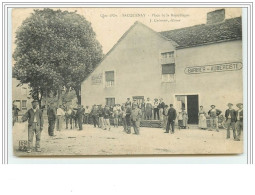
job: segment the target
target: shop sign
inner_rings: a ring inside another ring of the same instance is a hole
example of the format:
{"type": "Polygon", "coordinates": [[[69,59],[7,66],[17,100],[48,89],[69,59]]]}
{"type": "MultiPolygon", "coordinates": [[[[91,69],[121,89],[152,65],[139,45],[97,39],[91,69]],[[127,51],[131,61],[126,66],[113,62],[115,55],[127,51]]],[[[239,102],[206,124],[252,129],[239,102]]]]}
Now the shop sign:
{"type": "Polygon", "coordinates": [[[195,74],[208,73],[219,72],[230,71],[234,71],[242,69],[242,63],[240,62],[231,62],[233,63],[216,64],[212,65],[196,66],[190,67],[186,67],[184,72],[187,74],[195,74]]]}
{"type": "Polygon", "coordinates": [[[93,85],[97,85],[102,83],[102,80],[103,74],[101,73],[97,74],[92,75],[92,83],[93,85]]]}

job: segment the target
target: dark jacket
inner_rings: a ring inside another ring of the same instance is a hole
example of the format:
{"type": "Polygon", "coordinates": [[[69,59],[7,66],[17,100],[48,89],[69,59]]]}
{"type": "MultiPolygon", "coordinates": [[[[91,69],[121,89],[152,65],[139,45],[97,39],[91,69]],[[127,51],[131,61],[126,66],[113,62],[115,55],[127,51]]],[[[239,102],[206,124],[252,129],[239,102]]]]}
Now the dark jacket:
{"type": "Polygon", "coordinates": [[[48,108],[47,112],[48,120],[56,120],[56,110],[53,108],[48,108]]]}
{"type": "Polygon", "coordinates": [[[85,109],[83,108],[78,108],[76,113],[77,117],[82,117],[85,111],[85,109]]]}
{"type": "Polygon", "coordinates": [[[162,101],[160,104],[159,102],[158,108],[161,109],[161,108],[164,109],[165,105],[164,101],[163,103],[162,101]]]}
{"type": "Polygon", "coordinates": [[[23,115],[22,120],[24,123],[27,119],[28,121],[28,126],[31,126],[32,125],[34,121],[34,117],[36,117],[37,122],[40,127],[41,131],[43,128],[43,115],[41,110],[39,109],[35,110],[37,111],[35,113],[34,111],[32,108],[30,109],[23,115]]]}
{"type": "Polygon", "coordinates": [[[175,120],[177,115],[176,112],[177,111],[173,108],[170,108],[168,111],[168,120],[171,121],[175,120]]]}
{"type": "Polygon", "coordinates": [[[109,119],[111,115],[111,114],[110,110],[106,109],[104,109],[103,116],[104,114],[104,119],[109,119]]]}
{"type": "Polygon", "coordinates": [[[98,110],[98,113],[99,117],[103,117],[104,111],[104,110],[101,106],[98,110]]]}
{"type": "Polygon", "coordinates": [[[228,108],[225,112],[225,117],[227,121],[228,118],[230,114],[231,118],[231,122],[236,122],[237,118],[236,119],[237,114],[235,110],[234,109],[230,110],[228,108]]]}

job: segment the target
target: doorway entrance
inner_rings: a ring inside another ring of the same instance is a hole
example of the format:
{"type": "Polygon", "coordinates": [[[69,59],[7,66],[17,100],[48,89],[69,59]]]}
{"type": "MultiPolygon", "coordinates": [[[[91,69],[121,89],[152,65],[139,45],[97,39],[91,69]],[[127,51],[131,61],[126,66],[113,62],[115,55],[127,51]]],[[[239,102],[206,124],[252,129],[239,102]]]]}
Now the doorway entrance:
{"type": "Polygon", "coordinates": [[[177,95],[175,96],[176,104],[175,106],[178,113],[180,111],[183,109],[185,109],[188,115],[188,124],[198,124],[198,114],[199,108],[198,99],[198,95],[177,95]]]}

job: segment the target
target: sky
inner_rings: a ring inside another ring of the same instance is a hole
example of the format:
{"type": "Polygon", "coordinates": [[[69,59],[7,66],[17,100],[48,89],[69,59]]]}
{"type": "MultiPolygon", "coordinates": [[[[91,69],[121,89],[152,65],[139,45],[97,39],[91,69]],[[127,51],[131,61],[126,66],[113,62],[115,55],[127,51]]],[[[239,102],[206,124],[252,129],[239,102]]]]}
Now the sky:
{"type": "MultiPolygon", "coordinates": [[[[222,8],[53,8],[58,9],[70,11],[77,11],[77,13],[84,16],[91,24],[97,36],[97,40],[102,44],[103,51],[105,55],[114,45],[127,30],[137,21],[141,22],[154,30],[158,32],[176,29],[201,24],[205,24],[206,22],[207,13],[222,8]]],[[[13,51],[15,48],[15,33],[17,29],[27,17],[29,17],[31,13],[33,13],[34,8],[16,8],[12,10],[12,35],[13,51]]],[[[225,19],[241,16],[242,13],[241,8],[225,8],[225,19]]]]}

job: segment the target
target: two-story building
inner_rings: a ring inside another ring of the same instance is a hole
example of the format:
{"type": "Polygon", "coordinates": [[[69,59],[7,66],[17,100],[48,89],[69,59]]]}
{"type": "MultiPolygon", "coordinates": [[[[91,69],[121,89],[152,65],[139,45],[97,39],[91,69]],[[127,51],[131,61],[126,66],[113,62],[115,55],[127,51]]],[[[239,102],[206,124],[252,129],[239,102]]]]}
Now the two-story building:
{"type": "Polygon", "coordinates": [[[81,97],[83,105],[104,104],[112,105],[118,103],[124,103],[128,97],[140,100],[149,97],[152,101],[155,98],[163,98],[165,103],[169,104],[173,103],[176,109],[179,110],[183,107],[187,110],[189,118],[188,124],[198,124],[198,110],[200,105],[203,105],[205,110],[209,110],[211,104],[215,104],[217,108],[224,110],[228,102],[236,103],[242,102],[243,98],[242,65],[242,24],[241,17],[225,19],[225,10],[221,9],[207,14],[207,22],[208,23],[169,31],[160,32],[156,32],[143,24],[139,22],[135,22],[106,55],[87,79],[81,84],[81,97]]]}

